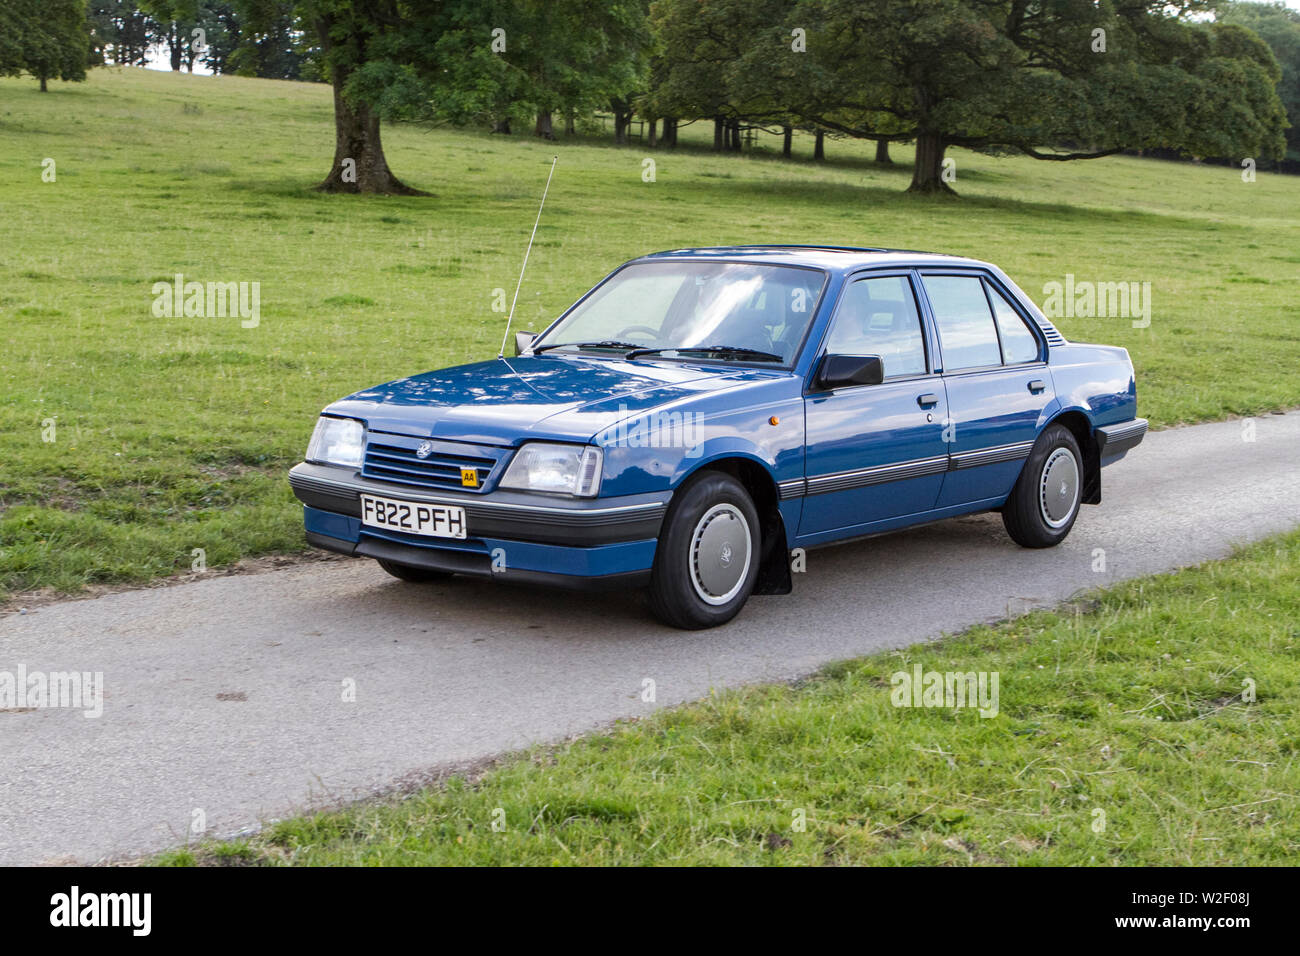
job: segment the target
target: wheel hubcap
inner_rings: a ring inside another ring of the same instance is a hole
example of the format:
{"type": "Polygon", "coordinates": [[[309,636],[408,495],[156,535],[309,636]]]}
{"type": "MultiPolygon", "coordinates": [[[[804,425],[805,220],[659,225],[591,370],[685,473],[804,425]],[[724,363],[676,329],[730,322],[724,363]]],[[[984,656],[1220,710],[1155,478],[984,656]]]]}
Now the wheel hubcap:
{"type": "Polygon", "coordinates": [[[696,525],[692,536],[690,552],[690,570],[692,583],[697,594],[704,602],[714,606],[726,604],[736,596],[746,580],[751,561],[752,543],[750,529],[743,513],[734,505],[723,503],[710,507],[696,525]]]}
{"type": "Polygon", "coordinates": [[[1063,446],[1054,450],[1044,464],[1041,475],[1039,499],[1041,515],[1048,527],[1061,528],[1071,519],[1078,505],[1080,484],[1078,463],[1071,450],[1063,446]]]}

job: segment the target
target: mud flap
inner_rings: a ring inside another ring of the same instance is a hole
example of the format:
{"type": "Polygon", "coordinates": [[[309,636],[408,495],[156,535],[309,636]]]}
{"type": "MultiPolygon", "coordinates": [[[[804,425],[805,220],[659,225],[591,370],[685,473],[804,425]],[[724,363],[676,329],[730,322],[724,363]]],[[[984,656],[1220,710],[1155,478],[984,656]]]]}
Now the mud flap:
{"type": "Polygon", "coordinates": [[[792,593],[792,578],[790,566],[790,558],[786,545],[786,536],[784,523],[779,511],[773,508],[766,517],[767,518],[759,569],[753,593],[757,595],[779,595],[792,593]]]}

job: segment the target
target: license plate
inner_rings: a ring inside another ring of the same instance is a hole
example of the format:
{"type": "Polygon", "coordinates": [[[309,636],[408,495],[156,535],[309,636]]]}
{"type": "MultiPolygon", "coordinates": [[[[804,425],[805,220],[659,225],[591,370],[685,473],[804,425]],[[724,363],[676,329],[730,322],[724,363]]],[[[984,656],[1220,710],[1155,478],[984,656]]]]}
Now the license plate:
{"type": "Polygon", "coordinates": [[[438,505],[430,503],[412,502],[361,494],[361,520],[364,525],[391,531],[400,531],[424,536],[463,539],[467,537],[465,512],[462,507],[438,505]]]}

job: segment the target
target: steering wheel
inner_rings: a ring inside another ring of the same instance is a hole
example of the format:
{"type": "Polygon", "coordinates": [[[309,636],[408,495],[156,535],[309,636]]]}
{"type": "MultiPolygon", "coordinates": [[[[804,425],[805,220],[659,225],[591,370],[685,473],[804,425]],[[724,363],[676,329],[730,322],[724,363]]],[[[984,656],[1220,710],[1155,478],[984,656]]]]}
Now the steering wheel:
{"type": "Polygon", "coordinates": [[[659,335],[659,331],[644,325],[633,325],[625,328],[616,333],[614,338],[621,340],[625,339],[633,335],[644,335],[649,337],[650,341],[656,341],[659,335]]]}

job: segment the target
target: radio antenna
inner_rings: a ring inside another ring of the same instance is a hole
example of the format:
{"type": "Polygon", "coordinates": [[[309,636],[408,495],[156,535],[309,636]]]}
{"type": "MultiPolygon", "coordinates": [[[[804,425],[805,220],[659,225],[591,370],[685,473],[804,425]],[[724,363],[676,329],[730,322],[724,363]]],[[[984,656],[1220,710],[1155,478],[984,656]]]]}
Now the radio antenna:
{"type": "Polygon", "coordinates": [[[555,166],[558,159],[557,154],[553,160],[543,193],[536,220],[529,240],[519,278],[512,302],[498,358],[503,359],[515,308],[531,249],[536,233],[555,166]]]}

